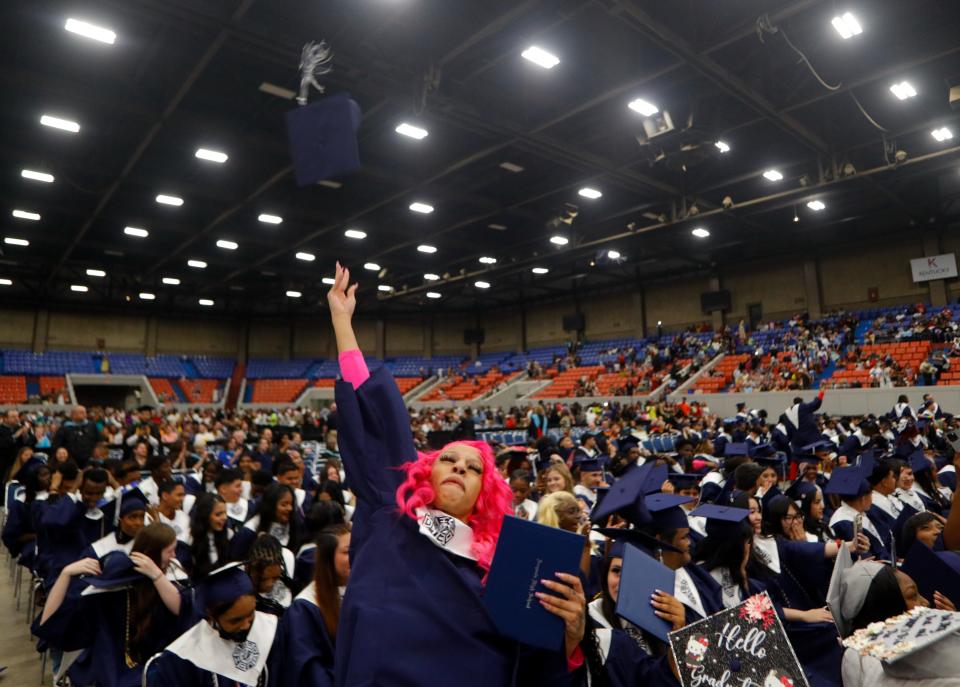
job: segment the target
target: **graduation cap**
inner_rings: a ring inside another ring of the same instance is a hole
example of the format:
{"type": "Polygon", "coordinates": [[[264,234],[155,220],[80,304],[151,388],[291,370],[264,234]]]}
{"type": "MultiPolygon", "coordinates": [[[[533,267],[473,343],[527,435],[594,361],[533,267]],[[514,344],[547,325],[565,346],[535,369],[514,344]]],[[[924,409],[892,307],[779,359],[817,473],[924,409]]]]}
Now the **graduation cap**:
{"type": "Polygon", "coordinates": [[[779,454],[756,456],[754,457],[755,462],[765,467],[772,467],[779,471],[784,469],[786,464],[785,458],[779,454]]]}
{"type": "Polygon", "coordinates": [[[731,536],[735,534],[744,520],[751,514],[748,509],[712,504],[702,504],[690,513],[690,516],[697,516],[707,518],[706,531],[708,536],[731,536]]]}
{"type": "Polygon", "coordinates": [[[922,449],[918,449],[911,454],[908,461],[911,469],[915,474],[932,469],[933,465],[930,460],[927,459],[922,449]]]}
{"type": "Polygon", "coordinates": [[[770,511],[770,507],[774,500],[778,498],[788,498],[775,484],[769,489],[767,490],[761,498],[761,511],[764,516],[770,511]]]}
{"type": "Polygon", "coordinates": [[[919,511],[906,503],[902,503],[903,507],[893,525],[892,529],[897,542],[902,542],[903,536],[903,528],[908,520],[914,515],[920,512],[919,511]]]}
{"type": "Polygon", "coordinates": [[[631,544],[639,548],[654,558],[657,549],[674,552],[680,552],[677,548],[666,542],[660,540],[641,530],[633,528],[597,528],[593,530],[607,537],[613,542],[608,548],[608,557],[623,557],[625,544],[631,544]]]}
{"type": "Polygon", "coordinates": [[[23,484],[31,473],[35,472],[41,467],[47,464],[44,458],[34,455],[24,463],[18,471],[13,475],[12,480],[23,484]]]}
{"type": "Polygon", "coordinates": [[[234,601],[242,596],[255,594],[253,583],[244,568],[242,562],[234,562],[221,567],[209,573],[207,577],[200,583],[199,589],[203,604],[208,609],[215,608],[234,601]]]}
{"type": "Polygon", "coordinates": [[[739,421],[738,418],[734,417],[726,417],[728,418],[724,418],[722,422],[726,426],[730,425],[734,425],[739,421]]]}
{"type": "Polygon", "coordinates": [[[574,467],[580,471],[580,473],[589,472],[600,472],[603,468],[603,462],[598,458],[582,458],[582,459],[574,461],[574,467]]]}
{"type": "Polygon", "coordinates": [[[960,604],[960,554],[948,551],[935,552],[922,542],[918,541],[913,544],[901,569],[915,581],[921,594],[932,603],[934,591],[938,591],[956,604],[960,604]]]}
{"type": "Polygon", "coordinates": [[[699,489],[699,484],[703,475],[687,473],[667,473],[670,474],[668,478],[677,490],[689,489],[695,487],[699,489]]]}
{"type": "Polygon", "coordinates": [[[801,447],[801,452],[808,454],[813,454],[817,452],[835,452],[837,448],[833,441],[825,438],[821,438],[810,444],[801,447]]]}
{"type": "Polygon", "coordinates": [[[638,448],[640,444],[640,439],[631,435],[620,437],[617,441],[618,448],[621,453],[626,453],[632,449],[638,448]]]}
{"type": "Polygon", "coordinates": [[[134,563],[125,551],[114,551],[105,555],[100,561],[101,569],[101,575],[84,575],[81,579],[91,587],[82,591],[83,595],[93,594],[124,589],[138,581],[146,579],[143,575],[135,570],[134,563]]]}
{"type": "Polygon", "coordinates": [[[359,153],[356,134],[362,118],[360,106],[346,93],[339,93],[324,98],[308,106],[299,107],[286,113],[285,117],[289,144],[297,184],[302,187],[358,170],[360,166],[359,153]]]}
{"type": "Polygon", "coordinates": [[[643,483],[641,490],[643,494],[650,494],[661,491],[664,483],[668,480],[669,471],[666,465],[654,463],[643,483]]]}
{"type": "Polygon", "coordinates": [[[862,470],[856,466],[833,470],[830,479],[824,489],[824,494],[837,494],[843,497],[858,497],[872,492],[872,487],[865,478],[862,470]]]}
{"type": "Polygon", "coordinates": [[[643,501],[643,485],[648,478],[654,467],[654,463],[647,463],[641,467],[633,467],[613,483],[608,492],[601,503],[595,506],[591,514],[591,522],[602,522],[615,513],[619,514],[633,524],[638,526],[651,522],[651,516],[643,501]]]}
{"type": "Polygon", "coordinates": [[[856,464],[862,471],[864,475],[868,475],[873,472],[873,471],[876,466],[877,459],[874,449],[868,449],[861,452],[857,459],[856,464]]]}
{"type": "Polygon", "coordinates": [[[749,456],[749,449],[747,443],[726,443],[724,450],[724,456],[728,457],[743,456],[749,456]]]}
{"type": "Polygon", "coordinates": [[[147,498],[139,488],[135,486],[133,486],[122,489],[115,498],[105,502],[101,502],[100,506],[105,518],[110,519],[116,524],[120,518],[136,511],[146,511],[148,503],[147,498]]]}
{"type": "Polygon", "coordinates": [[[816,484],[810,482],[802,479],[798,479],[791,484],[787,489],[785,494],[796,501],[799,501],[808,494],[816,492],[819,488],[816,484]]]}
{"type": "Polygon", "coordinates": [[[673,494],[655,493],[645,496],[644,503],[652,518],[651,526],[659,531],[674,530],[690,526],[687,514],[680,506],[695,500],[691,497],[673,494]]]}
{"type": "Polygon", "coordinates": [[[748,455],[755,458],[768,457],[774,453],[775,451],[770,443],[763,443],[753,446],[748,446],[748,455]]]}

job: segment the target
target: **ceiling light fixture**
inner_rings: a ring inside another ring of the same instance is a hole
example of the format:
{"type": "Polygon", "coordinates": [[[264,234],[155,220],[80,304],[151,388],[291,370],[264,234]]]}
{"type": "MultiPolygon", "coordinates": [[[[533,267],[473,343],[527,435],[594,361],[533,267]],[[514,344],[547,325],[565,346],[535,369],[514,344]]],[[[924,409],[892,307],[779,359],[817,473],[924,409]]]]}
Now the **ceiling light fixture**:
{"type": "Polygon", "coordinates": [[[11,279],[5,278],[0,278],[0,285],[5,286],[11,286],[13,283],[11,279]]]}
{"type": "Polygon", "coordinates": [[[692,235],[698,238],[706,238],[710,236],[710,232],[706,229],[702,227],[697,227],[692,230],[692,235]]]}
{"type": "Polygon", "coordinates": [[[941,127],[932,131],[931,134],[937,142],[943,142],[953,138],[953,132],[949,128],[945,127],[941,127]]]}
{"type": "Polygon", "coordinates": [[[80,130],[80,125],[76,122],[46,114],[41,116],[40,123],[44,126],[72,133],[78,133],[80,130]]]}
{"type": "Polygon", "coordinates": [[[539,275],[543,275],[548,273],[550,269],[543,267],[533,267],[531,271],[535,274],[539,275]]]}
{"type": "Polygon", "coordinates": [[[89,291],[89,289],[86,285],[74,284],[70,286],[71,291],[81,293],[85,293],[89,291]]]}
{"type": "Polygon", "coordinates": [[[846,11],[843,15],[835,16],[831,22],[834,27],[844,40],[848,39],[854,36],[862,33],[862,28],[853,14],[846,11]]]}
{"type": "Polygon", "coordinates": [[[637,98],[629,103],[628,107],[642,116],[649,117],[659,112],[659,108],[651,103],[641,98],[637,98]]]}
{"type": "Polygon", "coordinates": [[[602,192],[596,189],[589,187],[584,187],[579,190],[578,193],[581,196],[593,200],[598,199],[602,196],[602,192]]]}
{"type": "Polygon", "coordinates": [[[156,297],[155,294],[148,292],[140,292],[138,295],[141,300],[155,300],[156,297]]]}
{"type": "Polygon", "coordinates": [[[559,58],[553,54],[537,46],[530,46],[520,54],[523,58],[545,69],[552,69],[560,62],[559,58]]]}
{"type": "Polygon", "coordinates": [[[493,257],[487,256],[483,256],[479,258],[479,262],[483,264],[491,265],[497,263],[497,259],[493,257]]]}
{"type": "Polygon", "coordinates": [[[165,285],[170,285],[174,286],[176,285],[180,285],[181,282],[179,278],[167,277],[163,277],[161,282],[165,285]]]}
{"type": "Polygon", "coordinates": [[[823,210],[826,208],[826,204],[819,200],[814,200],[807,203],[807,207],[812,210],[818,212],[823,210]]]}
{"type": "Polygon", "coordinates": [[[499,231],[505,231],[507,228],[504,224],[493,223],[488,225],[488,228],[499,231]]]}
{"type": "Polygon", "coordinates": [[[917,92],[913,86],[907,81],[903,81],[901,82],[890,86],[890,90],[899,100],[905,100],[916,96],[917,92]]]}
{"type": "Polygon", "coordinates": [[[622,256],[620,252],[615,250],[609,250],[607,253],[607,258],[611,260],[619,260],[622,256]]]}
{"type": "Polygon", "coordinates": [[[4,243],[8,245],[18,246],[25,247],[29,246],[29,241],[25,239],[10,237],[4,237],[4,243]]]}
{"type": "Polygon", "coordinates": [[[403,122],[395,128],[396,133],[418,140],[422,140],[423,138],[427,137],[429,132],[427,130],[405,122],[403,122]]]}
{"type": "Polygon", "coordinates": [[[279,86],[269,82],[262,82],[258,88],[259,91],[287,100],[292,100],[296,95],[295,91],[279,86]]]}
{"type": "Polygon", "coordinates": [[[483,281],[476,281],[474,284],[475,287],[481,289],[487,289],[491,286],[489,282],[483,281]]]}
{"type": "Polygon", "coordinates": [[[220,164],[224,163],[229,159],[227,154],[222,152],[203,148],[199,148],[195,153],[195,158],[220,164]]]}
{"type": "Polygon", "coordinates": [[[729,144],[721,140],[717,140],[714,144],[721,154],[729,152],[731,148],[730,148],[729,144]]]}
{"type": "Polygon", "coordinates": [[[55,179],[54,176],[48,173],[26,169],[21,170],[21,176],[26,179],[47,183],[53,183],[55,179]]]}
{"type": "Polygon", "coordinates": [[[394,288],[390,286],[385,284],[379,284],[378,287],[378,291],[383,292],[392,292],[394,288]]]}
{"type": "Polygon", "coordinates": [[[315,259],[315,255],[311,253],[307,252],[298,252],[294,255],[296,259],[307,262],[313,262],[315,259]]]}
{"type": "Polygon", "coordinates": [[[524,167],[511,162],[506,161],[501,163],[500,163],[499,167],[507,171],[514,173],[518,173],[524,171],[524,167]]]}
{"type": "Polygon", "coordinates": [[[149,234],[148,230],[140,228],[128,226],[124,228],[124,234],[134,237],[143,238],[147,237],[149,234]]]}
{"type": "Polygon", "coordinates": [[[440,280],[440,276],[436,274],[430,273],[426,273],[423,278],[427,281],[435,281],[440,280]]]}
{"type": "Polygon", "coordinates": [[[442,294],[438,292],[433,291],[429,291],[427,292],[426,293],[426,297],[432,299],[438,299],[442,297],[442,294]]]}
{"type": "Polygon", "coordinates": [[[187,260],[187,265],[192,268],[200,269],[204,269],[207,267],[207,263],[204,261],[193,259],[187,260]]]}
{"type": "Polygon", "coordinates": [[[100,269],[96,269],[88,268],[85,272],[87,276],[101,278],[106,277],[106,272],[100,269]]]}
{"type": "Polygon", "coordinates": [[[162,194],[158,194],[155,199],[157,203],[172,206],[178,207],[182,206],[184,202],[182,198],[175,196],[162,194]]]}
{"type": "Polygon", "coordinates": [[[286,296],[290,298],[301,298],[302,294],[300,291],[292,290],[287,290],[285,293],[286,296]]]}
{"type": "Polygon", "coordinates": [[[564,246],[569,243],[569,239],[563,236],[555,235],[557,236],[553,236],[549,239],[552,244],[559,246],[564,246]]]}
{"type": "Polygon", "coordinates": [[[381,271],[381,266],[379,264],[372,262],[368,262],[363,265],[365,270],[377,272],[381,271]]]}
{"type": "Polygon", "coordinates": [[[323,277],[322,280],[321,280],[323,284],[328,285],[333,285],[336,283],[334,278],[328,277],[323,277]]]}
{"type": "Polygon", "coordinates": [[[422,244],[417,247],[418,252],[428,254],[432,254],[437,252],[437,248],[434,246],[426,244],[422,244]]]}
{"type": "Polygon", "coordinates": [[[762,176],[771,182],[775,182],[779,181],[783,179],[783,175],[777,169],[771,169],[764,172],[762,176]]]}
{"type": "Polygon", "coordinates": [[[16,209],[12,211],[12,216],[15,218],[32,221],[38,221],[41,219],[41,215],[37,213],[16,209]]]}
{"type": "Polygon", "coordinates": [[[198,302],[199,305],[209,307],[214,305],[214,301],[211,299],[199,299],[198,302]]]}
{"type": "Polygon", "coordinates": [[[428,214],[434,212],[434,207],[428,204],[420,202],[414,202],[408,207],[411,211],[423,214],[428,214]]]}
{"type": "Polygon", "coordinates": [[[366,232],[356,229],[347,229],[344,233],[345,236],[352,239],[359,240],[365,239],[367,236],[366,232]]]}
{"type": "Polygon", "coordinates": [[[216,242],[217,247],[228,250],[236,250],[238,247],[238,243],[230,240],[221,239],[216,242]]]}
{"type": "Polygon", "coordinates": [[[258,216],[258,220],[262,223],[277,225],[283,223],[283,217],[271,214],[263,213],[258,216]]]}
{"type": "Polygon", "coordinates": [[[84,21],[72,18],[68,18],[65,25],[65,29],[69,32],[100,42],[107,44],[114,44],[117,35],[112,30],[94,25],[84,21]]]}

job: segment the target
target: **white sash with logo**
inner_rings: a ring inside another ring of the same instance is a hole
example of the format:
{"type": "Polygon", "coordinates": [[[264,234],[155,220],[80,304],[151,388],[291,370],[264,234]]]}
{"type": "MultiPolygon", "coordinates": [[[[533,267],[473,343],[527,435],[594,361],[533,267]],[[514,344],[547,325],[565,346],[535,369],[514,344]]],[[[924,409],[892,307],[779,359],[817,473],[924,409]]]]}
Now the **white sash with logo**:
{"type": "Polygon", "coordinates": [[[419,524],[419,532],[426,537],[437,546],[453,554],[476,561],[476,557],[471,550],[473,542],[473,532],[471,527],[456,518],[436,509],[426,508],[416,508],[416,513],[419,524]]]}
{"type": "Polygon", "coordinates": [[[246,641],[238,642],[222,639],[206,619],[199,622],[168,646],[167,650],[201,669],[246,685],[256,685],[262,672],[274,640],[278,620],[276,616],[257,611],[246,641]]]}
{"type": "Polygon", "coordinates": [[[770,569],[777,574],[781,573],[779,553],[775,538],[771,537],[754,536],[754,554],[770,569]]]}
{"type": "Polygon", "coordinates": [[[734,582],[730,573],[726,568],[717,568],[708,572],[720,585],[722,589],[722,602],[725,609],[730,609],[740,604],[742,600],[742,590],[740,586],[734,582]]]}
{"type": "Polygon", "coordinates": [[[683,603],[694,610],[705,618],[708,616],[703,606],[701,598],[692,578],[684,568],[680,568],[675,571],[675,583],[674,596],[683,603]]]}

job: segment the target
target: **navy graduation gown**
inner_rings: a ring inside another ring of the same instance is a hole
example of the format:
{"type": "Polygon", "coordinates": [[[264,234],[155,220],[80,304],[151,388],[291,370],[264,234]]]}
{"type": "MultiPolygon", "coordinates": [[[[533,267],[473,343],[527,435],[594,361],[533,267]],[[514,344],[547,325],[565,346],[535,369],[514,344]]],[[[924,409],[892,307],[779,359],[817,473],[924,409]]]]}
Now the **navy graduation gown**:
{"type": "Polygon", "coordinates": [[[86,517],[86,506],[82,502],[75,502],[68,496],[61,496],[55,500],[50,500],[38,510],[40,525],[38,529],[38,568],[44,579],[44,586],[48,589],[52,586],[63,567],[81,558],[89,546],[113,530],[113,523],[103,514],[98,520],[86,517]]]}
{"type": "MultiPolygon", "coordinates": [[[[499,635],[481,600],[483,571],[471,560],[444,551],[419,533],[416,521],[397,512],[395,492],[404,474],[395,468],[417,457],[411,434],[408,413],[399,390],[386,368],[381,366],[356,391],[349,382],[336,382],[340,449],[358,504],[353,520],[351,543],[351,578],[341,610],[336,649],[336,685],[344,687],[455,684],[459,687],[489,687],[514,684],[521,649],[515,641],[499,635]]],[[[544,679],[566,674],[566,658],[557,652],[538,673],[544,679]]]]}
{"type": "Polygon", "coordinates": [[[647,687],[678,687],[679,683],[670,668],[668,655],[655,657],[644,651],[634,639],[622,629],[612,629],[610,646],[605,665],[605,670],[610,681],[611,687],[633,687],[640,685],[647,687]]]}
{"type": "Polygon", "coordinates": [[[872,505],[867,512],[868,517],[881,536],[881,540],[886,543],[889,543],[893,534],[893,529],[896,519],[875,505],[872,505]]]}
{"type": "MultiPolygon", "coordinates": [[[[237,687],[238,682],[221,675],[215,675],[168,651],[164,651],[162,655],[156,662],[156,667],[151,667],[147,682],[148,687],[167,687],[175,685],[177,687],[237,687]]],[[[312,683],[302,683],[307,686],[312,683]]],[[[285,683],[293,685],[299,683],[285,683]]]]}
{"type": "MultiPolygon", "coordinates": [[[[866,555],[873,556],[880,561],[890,561],[890,554],[886,545],[870,532],[865,529],[860,530],[867,538],[870,544],[870,548],[866,555]]],[[[847,520],[834,523],[832,528],[837,537],[849,542],[853,540],[853,534],[854,522],[847,520]]]]}
{"type": "Polygon", "coordinates": [[[334,677],[335,644],[328,632],[318,606],[308,599],[296,598],[287,610],[279,624],[269,662],[270,684],[279,687],[290,685],[308,685],[312,687],[333,687],[334,677]]]}
{"type": "Polygon", "coordinates": [[[810,402],[798,404],[792,407],[785,413],[786,417],[784,424],[790,433],[791,425],[793,429],[791,443],[794,453],[800,453],[803,447],[814,443],[821,439],[821,433],[816,421],[815,413],[820,409],[822,402],[820,398],[816,397],[810,402]],[[796,416],[796,424],[791,418],[796,416]]]}
{"type": "Polygon", "coordinates": [[[297,593],[311,582],[313,578],[314,567],[316,555],[316,544],[309,544],[303,546],[296,557],[293,577],[295,589],[297,593]]]}
{"type": "Polygon", "coordinates": [[[8,505],[6,520],[2,532],[2,540],[12,557],[20,556],[24,548],[24,544],[20,539],[25,535],[34,533],[29,517],[29,504],[14,498],[8,505]]]}

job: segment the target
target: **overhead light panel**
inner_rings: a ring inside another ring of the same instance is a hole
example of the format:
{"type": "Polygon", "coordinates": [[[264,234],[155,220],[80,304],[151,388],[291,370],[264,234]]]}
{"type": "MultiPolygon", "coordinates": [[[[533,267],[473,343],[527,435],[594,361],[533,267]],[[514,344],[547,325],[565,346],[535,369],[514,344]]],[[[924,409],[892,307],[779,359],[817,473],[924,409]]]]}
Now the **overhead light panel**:
{"type": "Polygon", "coordinates": [[[438,292],[433,291],[429,291],[427,292],[426,293],[426,297],[432,299],[438,299],[442,297],[442,294],[438,292]]]}
{"type": "Polygon", "coordinates": [[[334,189],[338,189],[342,187],[342,182],[331,180],[322,180],[317,182],[317,186],[318,185],[328,188],[334,189]]]}
{"type": "Polygon", "coordinates": [[[385,284],[379,284],[378,287],[378,291],[383,292],[392,292],[394,288],[390,286],[385,284]]]}
{"type": "Polygon", "coordinates": [[[262,223],[277,225],[283,223],[283,217],[271,214],[263,213],[258,216],[258,220],[262,223]]]}
{"type": "Polygon", "coordinates": [[[199,305],[209,307],[214,305],[214,300],[210,299],[199,299],[198,302],[199,305]]]}
{"type": "Polygon", "coordinates": [[[762,176],[771,182],[775,182],[779,181],[783,179],[783,175],[778,170],[772,169],[764,172],[762,176]]]}
{"type": "Polygon", "coordinates": [[[138,295],[141,300],[155,300],[156,297],[155,294],[148,292],[140,292],[138,295]]]}
{"type": "Polygon", "coordinates": [[[729,152],[731,148],[730,148],[729,144],[721,140],[717,140],[714,145],[720,152],[722,154],[729,152]]]}
{"type": "Polygon", "coordinates": [[[937,142],[943,142],[953,138],[953,132],[949,128],[945,127],[941,127],[932,131],[931,134],[937,142]]]}
{"type": "Polygon", "coordinates": [[[180,285],[181,282],[179,278],[167,277],[163,277],[161,282],[165,285],[171,285],[173,286],[180,285]]]}
{"type": "Polygon", "coordinates": [[[569,239],[563,236],[555,235],[557,236],[553,236],[549,239],[552,244],[559,246],[564,246],[569,243],[569,239]]]}
{"type": "Polygon", "coordinates": [[[508,228],[505,225],[496,223],[490,223],[492,224],[488,224],[488,228],[499,231],[504,231],[508,228]]]}
{"type": "Polygon", "coordinates": [[[81,293],[85,293],[89,291],[89,289],[86,285],[74,284],[70,286],[70,291],[81,293]]]}
{"type": "Polygon", "coordinates": [[[228,250],[236,250],[238,247],[238,243],[230,240],[221,239],[216,242],[217,247],[228,250]]]}
{"type": "Polygon", "coordinates": [[[379,264],[371,262],[366,262],[363,266],[365,270],[377,272],[381,271],[381,266],[379,264]]]}
{"type": "Polygon", "coordinates": [[[524,171],[524,167],[521,166],[514,163],[505,161],[500,164],[499,167],[507,171],[514,173],[518,173],[524,171]]]}
{"type": "Polygon", "coordinates": [[[423,253],[428,254],[432,254],[437,252],[437,248],[434,246],[426,244],[422,244],[417,246],[417,251],[423,253]]]}
{"type": "Polygon", "coordinates": [[[641,98],[636,98],[627,105],[630,109],[645,117],[650,117],[659,112],[659,108],[651,103],[641,98]]]}
{"type": "Polygon", "coordinates": [[[323,277],[321,281],[322,281],[323,284],[328,285],[333,285],[336,283],[334,278],[330,277],[323,277]]]}
{"type": "Polygon", "coordinates": [[[41,219],[41,215],[37,213],[16,209],[12,211],[12,216],[16,218],[25,220],[34,221],[38,221],[41,219]]]}
{"type": "Polygon", "coordinates": [[[607,258],[611,260],[619,260],[622,256],[620,252],[615,250],[609,250],[607,253],[607,258]]]}
{"type": "Polygon", "coordinates": [[[917,92],[913,86],[907,81],[903,81],[901,82],[890,86],[890,90],[899,100],[905,100],[916,96],[917,92]]]}
{"type": "Polygon", "coordinates": [[[124,228],[124,234],[134,237],[143,238],[147,237],[149,234],[148,230],[140,228],[128,226],[124,228]]]}
{"type": "Polygon", "coordinates": [[[581,196],[590,199],[598,199],[602,196],[602,192],[596,189],[589,187],[584,187],[579,190],[578,193],[581,196]]]}
{"type": "Polygon", "coordinates": [[[168,195],[162,194],[156,195],[156,202],[161,204],[178,207],[182,206],[184,202],[182,198],[175,196],[168,195]]]}
{"type": "Polygon", "coordinates": [[[544,275],[548,273],[550,269],[543,267],[533,267],[531,270],[532,273],[539,275],[544,275]]]}
{"type": "Polygon", "coordinates": [[[845,40],[862,33],[862,28],[857,20],[852,13],[847,12],[842,15],[834,17],[831,22],[834,27],[841,36],[845,40]]]}
{"type": "Polygon", "coordinates": [[[4,243],[8,245],[18,246],[25,247],[29,246],[29,241],[25,239],[10,237],[4,237],[4,243]]]}
{"type": "Polygon", "coordinates": [[[65,25],[65,29],[69,32],[100,42],[111,45],[115,43],[116,35],[112,30],[102,27],[80,20],[72,18],[68,18],[65,25]]]}
{"type": "Polygon", "coordinates": [[[194,155],[199,159],[220,164],[225,163],[228,159],[228,155],[222,152],[204,148],[199,148],[194,155]]]}
{"type": "Polygon", "coordinates": [[[302,294],[300,291],[292,290],[287,290],[285,294],[287,297],[292,298],[301,298],[302,294]]]}
{"type": "Polygon", "coordinates": [[[479,289],[487,289],[491,287],[490,283],[485,281],[476,281],[474,284],[475,287],[479,289]]]}
{"type": "Polygon", "coordinates": [[[101,278],[106,277],[106,272],[102,270],[98,269],[86,269],[86,276],[101,278]]]}
{"type": "Polygon", "coordinates": [[[816,212],[823,211],[826,207],[825,203],[819,200],[814,200],[807,203],[807,207],[812,210],[816,212]]]}
{"type": "Polygon", "coordinates": [[[436,274],[430,273],[426,273],[428,274],[424,274],[424,280],[429,281],[435,281],[440,280],[440,276],[436,274]]]}
{"type": "Polygon", "coordinates": [[[187,265],[192,268],[200,269],[204,269],[207,267],[207,263],[204,261],[193,259],[187,260],[187,265]]]}
{"type": "Polygon", "coordinates": [[[13,283],[11,279],[5,278],[0,278],[0,285],[5,286],[11,286],[13,283]]]}
{"type": "Polygon", "coordinates": [[[497,263],[497,259],[493,257],[484,256],[479,258],[479,262],[483,264],[491,265],[497,263]]]}
{"type": "Polygon", "coordinates": [[[692,235],[698,238],[706,238],[710,236],[710,232],[706,229],[701,227],[697,227],[692,230],[692,235]]]}
{"type": "Polygon", "coordinates": [[[53,183],[55,179],[53,175],[48,173],[36,171],[35,170],[23,169],[21,172],[21,176],[26,179],[47,183],[53,183]]]}
{"type": "Polygon", "coordinates": [[[537,46],[530,46],[520,54],[523,58],[545,69],[552,69],[560,62],[559,58],[553,54],[537,46]]]}
{"type": "Polygon", "coordinates": [[[281,98],[288,100],[292,100],[296,95],[295,91],[267,82],[262,82],[258,88],[262,92],[281,98]]]}
{"type": "Polygon", "coordinates": [[[420,202],[414,202],[408,207],[411,211],[423,214],[428,214],[434,212],[434,207],[428,204],[420,202]]]}
{"type": "Polygon", "coordinates": [[[398,134],[418,140],[420,140],[428,136],[428,132],[427,130],[405,122],[403,122],[394,129],[398,134]]]}
{"type": "Polygon", "coordinates": [[[307,262],[311,262],[315,260],[315,255],[311,253],[307,252],[301,252],[296,253],[295,257],[299,260],[307,262]]]}
{"type": "Polygon", "coordinates": [[[40,121],[41,124],[45,126],[73,133],[78,133],[80,129],[80,125],[76,122],[49,115],[42,115],[40,121]]]}
{"type": "Polygon", "coordinates": [[[356,229],[347,229],[344,233],[345,236],[352,239],[359,240],[365,239],[367,236],[366,232],[356,229]]]}

